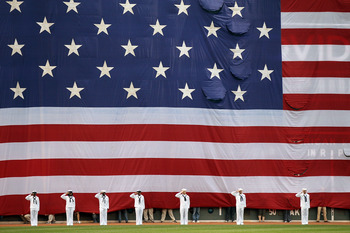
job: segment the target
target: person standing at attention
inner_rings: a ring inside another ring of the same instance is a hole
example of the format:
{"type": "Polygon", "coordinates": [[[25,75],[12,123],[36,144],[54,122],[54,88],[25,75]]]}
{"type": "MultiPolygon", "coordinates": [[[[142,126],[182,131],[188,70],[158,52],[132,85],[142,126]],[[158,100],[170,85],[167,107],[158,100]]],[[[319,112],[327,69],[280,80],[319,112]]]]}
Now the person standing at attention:
{"type": "Polygon", "coordinates": [[[310,206],[310,196],[307,192],[307,189],[305,188],[303,188],[302,191],[296,194],[296,197],[300,197],[301,216],[302,224],[303,225],[307,225],[308,223],[308,214],[310,206]]]}
{"type": "Polygon", "coordinates": [[[37,192],[35,191],[31,191],[33,192],[24,198],[29,201],[30,201],[30,213],[31,219],[30,217],[31,226],[37,226],[38,224],[38,213],[40,209],[40,204],[39,197],[37,197],[37,192]]]}
{"type": "Polygon", "coordinates": [[[141,193],[141,190],[137,190],[136,193],[133,193],[129,196],[134,199],[134,203],[136,218],[136,225],[142,225],[142,221],[143,211],[145,207],[145,202],[144,197],[141,193]]]}
{"type": "Polygon", "coordinates": [[[107,212],[109,208],[109,198],[106,194],[106,192],[105,190],[101,190],[99,194],[98,192],[95,196],[99,201],[100,219],[100,225],[107,225],[107,212]]]}
{"type": "Polygon", "coordinates": [[[180,219],[181,225],[187,225],[188,223],[188,210],[190,207],[190,197],[186,194],[187,190],[183,188],[181,191],[174,196],[180,199],[180,219]]]}
{"type": "Polygon", "coordinates": [[[241,188],[239,188],[238,191],[234,191],[231,193],[236,199],[236,210],[237,222],[236,220],[237,225],[244,225],[243,220],[244,222],[244,209],[246,206],[246,197],[244,193],[243,195],[243,189],[241,188]]]}
{"type": "Polygon", "coordinates": [[[66,202],[66,216],[67,226],[72,226],[73,224],[73,215],[75,208],[75,197],[73,196],[73,192],[72,190],[68,190],[67,192],[61,195],[61,198],[65,200],[66,202]]]}

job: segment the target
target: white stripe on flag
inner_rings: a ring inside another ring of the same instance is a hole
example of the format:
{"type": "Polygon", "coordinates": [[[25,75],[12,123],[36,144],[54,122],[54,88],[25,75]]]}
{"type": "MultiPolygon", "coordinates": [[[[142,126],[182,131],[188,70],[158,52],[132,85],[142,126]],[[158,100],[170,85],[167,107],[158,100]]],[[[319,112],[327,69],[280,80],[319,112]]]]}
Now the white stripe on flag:
{"type": "Polygon", "coordinates": [[[283,78],[283,94],[293,94],[295,93],[300,94],[350,94],[350,78],[310,78],[298,77],[300,78],[292,77],[283,78]]]}
{"type": "Polygon", "coordinates": [[[337,28],[350,29],[350,13],[326,12],[281,12],[281,29],[292,28],[337,28]]]}
{"type": "Polygon", "coordinates": [[[13,125],[54,124],[91,124],[100,125],[141,124],[165,124],[188,125],[228,126],[272,126],[295,127],[315,127],[319,126],[340,127],[346,127],[350,126],[350,111],[329,111],[325,110],[303,111],[267,110],[223,110],[209,109],[187,108],[72,108],[64,108],[40,107],[38,108],[14,108],[0,109],[0,126],[13,125]]]}
{"type": "Polygon", "coordinates": [[[4,178],[0,179],[1,195],[23,195],[28,193],[28,190],[37,190],[38,193],[62,193],[66,190],[72,189],[76,193],[94,193],[98,190],[105,189],[110,193],[127,192],[134,190],[140,189],[145,192],[176,192],[182,188],[187,187],[189,192],[220,193],[229,193],[238,187],[243,187],[246,193],[296,193],[306,186],[310,193],[323,192],[331,193],[336,192],[350,192],[350,185],[342,185],[348,183],[349,176],[336,176],[332,177],[328,176],[304,177],[301,179],[297,177],[256,176],[252,177],[224,177],[206,176],[158,175],[129,175],[127,176],[68,176],[22,177],[4,178]]]}
{"type": "Polygon", "coordinates": [[[307,144],[265,143],[220,143],[198,142],[176,142],[162,141],[158,142],[148,141],[127,141],[125,142],[40,142],[18,143],[6,143],[0,144],[0,149],[3,153],[0,154],[0,161],[17,160],[44,159],[112,159],[155,158],[202,159],[235,160],[258,160],[262,159],[267,160],[342,160],[346,159],[344,152],[344,148],[350,148],[350,144],[346,143],[322,144],[323,143],[307,144]]]}
{"type": "Polygon", "coordinates": [[[282,45],[282,61],[350,61],[350,45],[282,45]]]}

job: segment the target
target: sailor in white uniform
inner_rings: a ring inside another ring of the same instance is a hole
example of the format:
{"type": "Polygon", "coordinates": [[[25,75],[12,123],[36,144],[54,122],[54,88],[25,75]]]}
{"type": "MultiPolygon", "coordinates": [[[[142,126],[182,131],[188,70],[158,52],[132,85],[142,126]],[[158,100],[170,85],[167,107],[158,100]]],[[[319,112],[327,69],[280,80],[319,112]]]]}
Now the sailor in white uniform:
{"type": "Polygon", "coordinates": [[[73,192],[72,190],[68,190],[67,192],[61,195],[61,198],[65,200],[66,200],[66,216],[67,226],[69,226],[73,225],[73,215],[75,208],[75,197],[73,196],[73,192]]]}
{"type": "Polygon", "coordinates": [[[101,190],[100,192],[95,195],[95,199],[96,197],[99,201],[100,219],[100,225],[107,225],[107,212],[109,208],[109,198],[106,194],[106,190],[101,190]]]}
{"type": "Polygon", "coordinates": [[[40,209],[40,203],[39,198],[36,191],[31,191],[33,192],[24,198],[29,201],[30,201],[30,206],[31,226],[37,226],[38,224],[38,213],[40,209]]]}
{"type": "Polygon", "coordinates": [[[303,188],[302,191],[296,194],[296,197],[300,197],[301,216],[302,223],[303,225],[307,225],[308,223],[308,214],[310,206],[310,196],[307,192],[307,189],[305,188],[303,188]]]}
{"type": "Polygon", "coordinates": [[[234,191],[231,193],[236,199],[236,213],[237,219],[236,224],[239,225],[244,225],[243,221],[244,219],[244,209],[246,206],[246,197],[244,193],[243,195],[243,189],[241,188],[239,188],[238,191],[234,191]]]}
{"type": "Polygon", "coordinates": [[[143,213],[144,208],[145,210],[145,202],[144,197],[141,193],[141,190],[137,190],[136,193],[133,193],[129,196],[134,199],[134,203],[136,218],[136,225],[142,225],[143,213]]]}
{"type": "Polygon", "coordinates": [[[181,191],[174,196],[180,199],[180,219],[181,225],[187,225],[188,223],[188,211],[190,207],[190,198],[186,193],[187,191],[184,187],[181,191]]]}

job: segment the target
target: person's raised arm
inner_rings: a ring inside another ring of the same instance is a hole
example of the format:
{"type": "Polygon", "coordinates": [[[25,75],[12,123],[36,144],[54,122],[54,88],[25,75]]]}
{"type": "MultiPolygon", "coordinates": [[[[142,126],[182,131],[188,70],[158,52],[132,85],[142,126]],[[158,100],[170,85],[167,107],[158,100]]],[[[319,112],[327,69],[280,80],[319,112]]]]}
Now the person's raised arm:
{"type": "Polygon", "coordinates": [[[31,196],[33,195],[30,194],[26,196],[25,199],[29,201],[31,200],[31,196]]]}
{"type": "Polygon", "coordinates": [[[300,192],[296,194],[296,197],[300,197],[302,194],[302,192],[300,192]]]}
{"type": "Polygon", "coordinates": [[[67,193],[65,193],[60,196],[60,197],[65,200],[66,200],[67,196],[66,198],[67,193]]]}

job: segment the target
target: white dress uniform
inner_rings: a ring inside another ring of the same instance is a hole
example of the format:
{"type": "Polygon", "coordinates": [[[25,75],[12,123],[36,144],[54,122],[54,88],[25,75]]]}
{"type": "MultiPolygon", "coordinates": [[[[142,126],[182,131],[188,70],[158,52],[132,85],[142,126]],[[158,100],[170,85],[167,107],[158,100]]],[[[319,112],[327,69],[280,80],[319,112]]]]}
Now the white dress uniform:
{"type": "Polygon", "coordinates": [[[97,193],[95,196],[99,201],[100,219],[100,225],[107,225],[107,212],[109,208],[109,197],[106,195],[102,195],[101,193],[97,193]]]}
{"type": "Polygon", "coordinates": [[[30,206],[31,226],[37,226],[38,224],[38,213],[40,209],[40,204],[39,197],[35,196],[32,196],[31,194],[25,197],[25,199],[29,201],[30,201],[30,206]]]}
{"type": "Polygon", "coordinates": [[[235,191],[234,190],[231,194],[236,197],[236,213],[237,219],[236,224],[239,225],[243,225],[244,215],[244,209],[246,206],[246,197],[244,193],[240,194],[239,192],[235,191]]]}
{"type": "Polygon", "coordinates": [[[133,193],[129,196],[134,199],[134,203],[136,218],[136,225],[142,225],[143,213],[144,208],[145,210],[145,202],[144,197],[142,194],[138,195],[138,194],[133,193]]]}
{"type": "Polygon", "coordinates": [[[190,198],[187,194],[183,194],[180,192],[174,196],[180,199],[180,221],[181,225],[187,225],[188,223],[188,211],[190,207],[190,198]]]}
{"type": "Polygon", "coordinates": [[[65,200],[66,200],[66,217],[67,225],[73,225],[73,216],[75,208],[75,197],[73,196],[67,196],[65,192],[64,194],[61,195],[61,198],[65,200]]]}
{"type": "Polygon", "coordinates": [[[306,193],[305,195],[303,192],[300,192],[296,194],[296,197],[300,197],[301,216],[302,224],[304,225],[308,224],[308,214],[310,206],[310,195],[306,193]]]}

